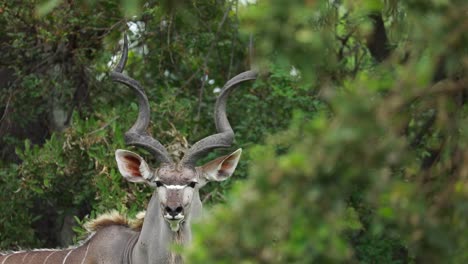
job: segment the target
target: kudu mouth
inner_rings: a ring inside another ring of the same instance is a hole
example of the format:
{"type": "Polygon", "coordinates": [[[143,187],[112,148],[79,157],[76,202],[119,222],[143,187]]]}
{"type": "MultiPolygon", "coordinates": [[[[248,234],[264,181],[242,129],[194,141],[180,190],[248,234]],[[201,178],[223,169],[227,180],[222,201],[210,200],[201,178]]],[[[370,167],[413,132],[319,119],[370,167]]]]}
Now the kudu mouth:
{"type": "Polygon", "coordinates": [[[179,214],[174,216],[167,214],[165,214],[164,217],[165,221],[167,221],[169,225],[171,230],[174,232],[176,232],[180,230],[181,225],[184,221],[185,220],[185,216],[183,214],[179,214]]]}

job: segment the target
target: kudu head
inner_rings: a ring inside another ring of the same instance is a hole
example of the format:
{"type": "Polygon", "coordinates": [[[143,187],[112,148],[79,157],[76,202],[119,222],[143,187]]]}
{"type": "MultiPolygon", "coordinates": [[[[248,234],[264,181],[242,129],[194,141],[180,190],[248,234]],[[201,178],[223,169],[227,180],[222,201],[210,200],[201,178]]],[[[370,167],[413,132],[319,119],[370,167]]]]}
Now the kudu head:
{"type": "Polygon", "coordinates": [[[125,179],[132,182],[142,182],[156,188],[153,194],[159,197],[161,214],[169,225],[172,231],[178,231],[183,223],[189,216],[191,206],[202,206],[198,193],[199,189],[209,181],[224,181],[232,175],[238,163],[241,153],[241,148],[228,155],[217,158],[201,166],[196,166],[196,161],[213,149],[230,147],[233,141],[234,134],[226,115],[226,102],[230,93],[242,82],[256,79],[257,74],[253,71],[247,71],[234,77],[225,84],[215,104],[215,121],[217,133],[202,139],[194,144],[185,154],[181,161],[177,163],[173,162],[165,147],[157,140],[150,136],[147,131],[150,120],[150,110],[148,100],[143,89],[138,82],[122,73],[127,60],[128,45],[126,36],[124,42],[123,54],[116,68],[110,75],[112,80],[123,84],[131,88],[137,94],[139,105],[139,112],[137,120],[131,128],[125,134],[125,141],[127,145],[141,147],[153,154],[160,166],[152,169],[143,158],[137,154],[126,150],[116,150],[116,158],[119,170],[125,179]]]}

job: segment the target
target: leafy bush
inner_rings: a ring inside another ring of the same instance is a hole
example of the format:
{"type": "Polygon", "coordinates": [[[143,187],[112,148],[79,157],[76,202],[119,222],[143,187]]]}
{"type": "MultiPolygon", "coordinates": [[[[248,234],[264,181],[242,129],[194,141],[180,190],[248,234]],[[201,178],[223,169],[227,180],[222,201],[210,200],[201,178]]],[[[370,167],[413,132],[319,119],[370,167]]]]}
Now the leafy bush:
{"type": "Polygon", "coordinates": [[[389,0],[385,6],[379,1],[286,2],[273,0],[260,2],[246,11],[246,26],[260,36],[261,42],[259,52],[262,57],[274,61],[274,65],[288,63],[297,67],[309,89],[319,85],[319,97],[327,107],[309,119],[299,114],[289,129],[270,137],[265,144],[252,150],[248,180],[237,184],[224,205],[216,206],[206,214],[210,216],[197,226],[194,244],[185,254],[190,263],[332,263],[336,262],[389,263],[465,263],[467,259],[466,201],[467,197],[467,109],[466,104],[468,36],[456,25],[467,6],[459,1],[448,4],[413,1],[409,3],[389,0]],[[396,46],[389,46],[390,31],[392,39],[396,46]]]}
{"type": "MultiPolygon", "coordinates": [[[[160,2],[122,1],[132,7],[122,11],[114,1],[78,1],[75,7],[59,0],[37,12],[34,1],[16,5],[0,4],[0,18],[7,26],[0,30],[9,52],[0,54],[0,76],[5,67],[13,72],[15,80],[7,82],[0,96],[2,156],[0,175],[0,191],[10,198],[0,200],[0,248],[55,246],[63,241],[66,219],[72,216],[80,223],[112,208],[131,215],[144,208],[151,193],[150,188],[125,182],[117,172],[113,152],[124,147],[123,134],[135,120],[137,109],[132,93],[125,87],[111,84],[106,76],[111,55],[119,52],[116,44],[127,26],[141,28],[135,33],[129,32],[131,43],[127,73],[142,83],[151,101],[152,117],[152,134],[175,151],[215,131],[211,113],[218,88],[233,75],[251,67],[259,67],[262,76],[253,84],[246,84],[231,96],[228,107],[229,117],[236,134],[235,147],[244,147],[244,155],[233,180],[203,188],[202,199],[213,209],[206,213],[210,217],[195,227],[194,245],[185,252],[187,261],[198,263],[313,263],[331,262],[394,263],[465,263],[468,258],[467,223],[467,132],[466,81],[468,45],[465,1],[289,1],[265,0],[252,5],[234,1],[164,1],[160,2]],[[60,115],[66,109],[66,127],[52,127],[60,115]],[[256,56],[251,56],[247,48],[250,34],[254,41],[256,56]],[[38,226],[50,228],[42,234],[38,226]],[[123,19],[136,13],[137,19],[123,19]],[[36,25],[36,32],[24,24],[36,25]],[[101,16],[112,18],[103,23],[101,16]]],[[[201,163],[221,153],[210,153],[201,163]]],[[[84,231],[75,226],[78,235],[84,231]]]]}

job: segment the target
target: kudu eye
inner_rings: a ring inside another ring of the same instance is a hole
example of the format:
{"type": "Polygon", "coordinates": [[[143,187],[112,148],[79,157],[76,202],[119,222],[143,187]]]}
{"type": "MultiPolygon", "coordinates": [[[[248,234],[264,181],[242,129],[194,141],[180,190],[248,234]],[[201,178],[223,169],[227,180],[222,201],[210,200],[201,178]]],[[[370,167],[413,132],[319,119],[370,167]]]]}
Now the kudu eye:
{"type": "Polygon", "coordinates": [[[189,183],[188,186],[192,188],[196,188],[195,187],[197,183],[198,182],[193,181],[189,183]]]}
{"type": "Polygon", "coordinates": [[[156,186],[158,187],[162,187],[163,185],[164,184],[160,181],[159,180],[155,181],[156,186]]]}

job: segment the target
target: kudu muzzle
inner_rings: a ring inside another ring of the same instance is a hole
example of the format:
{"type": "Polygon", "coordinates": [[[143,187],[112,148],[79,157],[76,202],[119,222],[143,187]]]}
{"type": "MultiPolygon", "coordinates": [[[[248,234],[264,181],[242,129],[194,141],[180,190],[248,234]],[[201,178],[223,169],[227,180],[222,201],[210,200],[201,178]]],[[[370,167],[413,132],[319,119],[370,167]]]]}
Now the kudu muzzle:
{"type": "Polygon", "coordinates": [[[189,212],[190,200],[184,198],[184,192],[189,192],[182,186],[173,186],[176,188],[170,188],[171,186],[166,186],[164,191],[160,190],[159,189],[160,197],[165,194],[165,200],[160,200],[162,201],[161,205],[162,205],[164,219],[169,223],[171,230],[176,231],[180,228],[180,226],[183,222],[186,216],[185,212],[189,212]]]}

